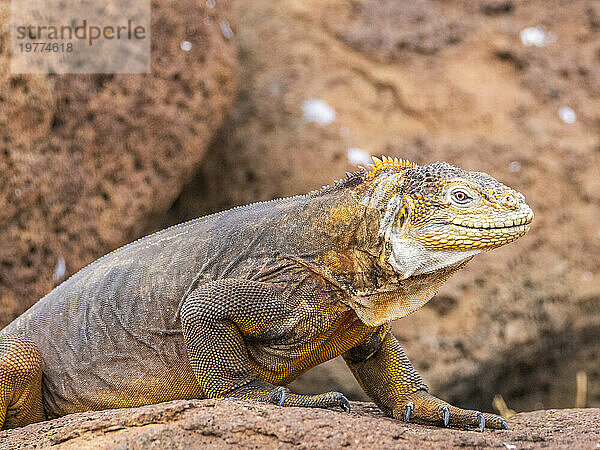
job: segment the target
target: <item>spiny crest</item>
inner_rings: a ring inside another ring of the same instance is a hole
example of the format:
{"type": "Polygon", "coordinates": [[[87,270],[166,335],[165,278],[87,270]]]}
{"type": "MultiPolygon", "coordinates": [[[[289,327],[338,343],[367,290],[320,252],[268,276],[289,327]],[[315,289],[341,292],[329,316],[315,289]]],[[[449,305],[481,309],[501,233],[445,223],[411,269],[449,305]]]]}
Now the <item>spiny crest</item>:
{"type": "Polygon", "coordinates": [[[330,191],[337,188],[342,188],[350,185],[356,182],[362,182],[363,179],[362,176],[365,172],[365,168],[361,168],[361,171],[357,172],[346,172],[345,177],[337,180],[334,180],[333,185],[324,185],[319,189],[313,190],[308,193],[308,196],[316,196],[330,191]]]}
{"type": "Polygon", "coordinates": [[[364,170],[363,175],[364,179],[369,180],[373,179],[377,174],[384,170],[389,169],[404,170],[404,169],[417,167],[416,163],[406,160],[384,156],[382,158],[372,157],[374,164],[367,165],[370,170],[364,170]]]}
{"type": "Polygon", "coordinates": [[[386,169],[404,170],[403,169],[418,167],[416,163],[401,159],[382,156],[382,160],[376,157],[372,157],[374,164],[370,164],[368,170],[362,166],[359,166],[359,171],[351,172],[346,172],[345,177],[334,181],[333,185],[324,185],[319,189],[311,191],[306,195],[311,196],[317,196],[337,188],[350,186],[354,183],[359,183],[371,180],[380,172],[386,169]]]}

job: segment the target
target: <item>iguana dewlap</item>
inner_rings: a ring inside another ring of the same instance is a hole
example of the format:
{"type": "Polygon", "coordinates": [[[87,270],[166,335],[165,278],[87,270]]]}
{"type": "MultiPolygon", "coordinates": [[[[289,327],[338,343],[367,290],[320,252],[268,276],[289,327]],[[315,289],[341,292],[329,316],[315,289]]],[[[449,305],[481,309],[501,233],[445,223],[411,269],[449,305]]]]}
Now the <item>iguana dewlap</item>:
{"type": "Polygon", "coordinates": [[[477,253],[510,243],[528,231],[533,214],[522,195],[483,173],[469,172],[441,162],[423,166],[384,157],[369,168],[310,194],[244,206],[183,223],[135,241],[103,257],[73,275],[0,332],[0,426],[10,428],[75,412],[142,405],[177,399],[216,397],[237,397],[293,406],[349,408],[343,394],[298,395],[282,387],[310,368],[341,354],[365,391],[384,412],[396,418],[446,425],[503,428],[507,424],[495,415],[456,408],[431,395],[390,330],[390,322],[410,314],[432,298],[443,283],[477,253]]]}

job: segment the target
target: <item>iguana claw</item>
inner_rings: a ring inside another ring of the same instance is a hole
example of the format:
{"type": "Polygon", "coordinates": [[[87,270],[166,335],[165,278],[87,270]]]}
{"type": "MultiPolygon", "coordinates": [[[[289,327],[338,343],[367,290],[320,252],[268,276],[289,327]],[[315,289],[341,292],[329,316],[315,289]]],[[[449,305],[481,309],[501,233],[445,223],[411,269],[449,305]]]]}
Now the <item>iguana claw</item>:
{"type": "Polygon", "coordinates": [[[340,406],[344,411],[349,412],[350,412],[350,403],[346,397],[342,397],[340,406]]]}
{"type": "Polygon", "coordinates": [[[271,402],[279,406],[284,406],[285,399],[287,394],[287,389],[283,387],[278,387],[273,390],[273,393],[271,398],[271,402]]]}
{"type": "Polygon", "coordinates": [[[442,409],[442,418],[444,427],[447,427],[449,422],[449,409],[447,406],[443,406],[442,409]]]}
{"type": "Polygon", "coordinates": [[[340,402],[340,407],[346,412],[350,412],[351,410],[350,404],[347,398],[343,395],[341,395],[340,402]]]}
{"type": "Polygon", "coordinates": [[[477,418],[479,426],[479,431],[482,432],[484,431],[485,427],[485,420],[484,415],[478,412],[477,414],[477,418]]]}
{"type": "Polygon", "coordinates": [[[405,408],[406,408],[404,419],[405,422],[409,422],[410,420],[410,418],[414,409],[414,403],[411,401],[407,403],[405,408]]]}

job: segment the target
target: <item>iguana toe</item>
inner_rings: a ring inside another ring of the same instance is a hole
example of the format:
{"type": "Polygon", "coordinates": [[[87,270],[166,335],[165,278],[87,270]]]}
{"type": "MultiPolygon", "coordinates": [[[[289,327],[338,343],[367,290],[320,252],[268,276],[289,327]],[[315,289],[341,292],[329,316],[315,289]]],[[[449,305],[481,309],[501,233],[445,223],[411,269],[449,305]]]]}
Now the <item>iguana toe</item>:
{"type": "Polygon", "coordinates": [[[339,407],[348,413],[350,410],[350,405],[348,400],[342,393],[333,391],[320,394],[312,395],[297,394],[288,391],[287,395],[284,400],[283,406],[292,406],[307,407],[322,408],[339,407]]]}
{"type": "Polygon", "coordinates": [[[505,420],[501,417],[497,415],[488,413],[482,413],[485,420],[485,424],[487,428],[491,428],[498,429],[508,430],[509,428],[505,420]]]}

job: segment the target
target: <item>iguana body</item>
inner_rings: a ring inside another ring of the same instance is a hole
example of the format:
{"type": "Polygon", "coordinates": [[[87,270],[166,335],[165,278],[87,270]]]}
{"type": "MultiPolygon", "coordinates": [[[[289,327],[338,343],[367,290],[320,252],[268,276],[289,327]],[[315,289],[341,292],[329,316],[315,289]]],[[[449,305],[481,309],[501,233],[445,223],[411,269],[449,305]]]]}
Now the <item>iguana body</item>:
{"type": "Polygon", "coordinates": [[[332,392],[313,396],[294,394],[281,387],[312,367],[341,354],[369,396],[390,416],[442,424],[505,427],[500,417],[455,408],[427,393],[427,388],[388,329],[390,321],[408,315],[429,300],[445,280],[479,251],[503,245],[526,233],[533,215],[521,195],[484,174],[466,172],[442,162],[422,167],[406,162],[383,158],[372,167],[311,194],[249,205],[187,222],[140,239],[95,261],[56,288],[0,332],[0,424],[8,428],[80,411],[136,406],[175,399],[229,396],[275,402],[284,406],[349,407],[343,394],[332,392]]]}

